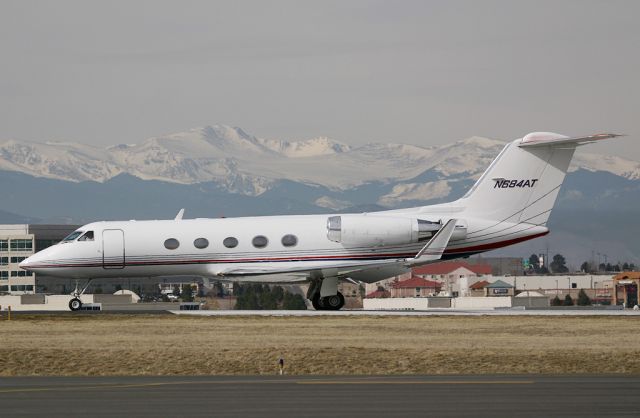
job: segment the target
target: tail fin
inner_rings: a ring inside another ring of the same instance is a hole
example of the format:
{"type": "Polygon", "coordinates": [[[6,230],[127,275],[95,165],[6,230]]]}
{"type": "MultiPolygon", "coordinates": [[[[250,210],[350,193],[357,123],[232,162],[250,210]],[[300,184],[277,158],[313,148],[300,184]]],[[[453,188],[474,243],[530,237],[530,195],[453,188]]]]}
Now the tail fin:
{"type": "Polygon", "coordinates": [[[612,138],[621,135],[603,134],[585,137],[572,138],[552,133],[531,133],[506,145],[498,156],[465,196],[457,202],[475,215],[483,218],[509,222],[524,222],[539,225],[545,225],[552,209],[577,146],[603,139],[612,138]]]}

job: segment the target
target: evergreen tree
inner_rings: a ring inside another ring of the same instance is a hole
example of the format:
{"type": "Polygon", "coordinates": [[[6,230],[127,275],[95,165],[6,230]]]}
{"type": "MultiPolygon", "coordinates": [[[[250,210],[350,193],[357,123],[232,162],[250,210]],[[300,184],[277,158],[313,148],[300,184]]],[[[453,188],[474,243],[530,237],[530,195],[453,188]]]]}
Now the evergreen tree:
{"type": "Polygon", "coordinates": [[[234,289],[234,293],[237,297],[235,309],[240,310],[257,310],[294,309],[307,309],[305,301],[301,295],[293,294],[279,286],[271,287],[267,285],[255,284],[247,284],[245,285],[237,285],[234,289]]]}
{"type": "Polygon", "coordinates": [[[573,300],[569,294],[567,294],[564,299],[563,304],[563,306],[573,306],[573,300]]]}
{"type": "Polygon", "coordinates": [[[623,272],[624,271],[628,271],[630,270],[629,265],[627,262],[625,262],[622,267],[623,272]]]}
{"type": "Polygon", "coordinates": [[[562,302],[558,296],[557,294],[551,301],[551,306],[562,306],[562,302]]]}
{"type": "Polygon", "coordinates": [[[577,305],[580,306],[587,306],[591,305],[591,300],[583,289],[581,289],[578,295],[577,305]]]}
{"type": "Polygon", "coordinates": [[[586,261],[581,264],[580,270],[585,273],[589,273],[591,270],[590,264],[586,261]]]}
{"type": "Polygon", "coordinates": [[[283,301],[282,309],[287,310],[306,310],[307,308],[304,298],[298,294],[293,294],[285,290],[283,301]]]}
{"type": "Polygon", "coordinates": [[[531,254],[531,255],[529,258],[529,268],[531,269],[537,273],[539,269],[539,257],[535,254],[531,254]]]}
{"type": "Polygon", "coordinates": [[[553,259],[550,265],[551,270],[555,273],[565,273],[569,271],[567,267],[566,266],[566,259],[561,254],[557,254],[553,256],[553,259]]]}
{"type": "Polygon", "coordinates": [[[185,302],[192,302],[194,301],[193,294],[193,289],[191,285],[187,284],[183,288],[181,295],[181,300],[185,302]]]}

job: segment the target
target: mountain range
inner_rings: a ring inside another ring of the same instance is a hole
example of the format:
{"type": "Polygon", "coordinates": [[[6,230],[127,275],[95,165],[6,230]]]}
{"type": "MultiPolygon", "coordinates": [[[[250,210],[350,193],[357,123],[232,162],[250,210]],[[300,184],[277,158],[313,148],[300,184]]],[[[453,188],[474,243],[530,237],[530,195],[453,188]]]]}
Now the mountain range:
{"type": "MultiPolygon", "coordinates": [[[[479,137],[473,137],[442,146],[422,147],[414,145],[372,143],[354,147],[325,137],[296,141],[260,138],[234,127],[215,125],[148,139],[140,143],[102,148],[67,142],[29,142],[10,139],[0,143],[0,186],[4,191],[0,206],[0,222],[45,222],[82,223],[98,219],[170,218],[182,207],[186,207],[188,216],[198,217],[369,211],[429,204],[452,200],[462,195],[482,173],[504,145],[503,141],[479,137]]],[[[576,154],[550,223],[553,232],[550,236],[504,250],[506,254],[527,256],[548,246],[578,264],[593,252],[610,255],[608,260],[639,261],[640,247],[635,238],[635,209],[640,202],[640,163],[619,157],[580,153],[576,154]]]]}

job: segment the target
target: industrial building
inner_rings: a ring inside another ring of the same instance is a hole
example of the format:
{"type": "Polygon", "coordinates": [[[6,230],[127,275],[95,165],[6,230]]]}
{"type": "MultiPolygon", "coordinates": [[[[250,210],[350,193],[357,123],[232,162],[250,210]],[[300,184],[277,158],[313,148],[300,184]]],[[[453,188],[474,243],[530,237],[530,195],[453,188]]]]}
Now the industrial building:
{"type": "Polygon", "coordinates": [[[14,224],[12,225],[0,225],[0,294],[11,294],[15,295],[32,294],[36,292],[36,274],[20,269],[18,265],[21,261],[33,254],[58,242],[79,226],[73,225],[48,225],[14,224]]]}

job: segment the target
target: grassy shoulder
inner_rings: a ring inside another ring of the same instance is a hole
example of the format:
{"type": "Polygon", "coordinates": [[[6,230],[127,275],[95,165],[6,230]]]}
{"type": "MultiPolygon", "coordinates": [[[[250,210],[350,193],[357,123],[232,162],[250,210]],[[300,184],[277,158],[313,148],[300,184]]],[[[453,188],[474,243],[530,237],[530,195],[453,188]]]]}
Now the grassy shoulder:
{"type": "Polygon", "coordinates": [[[492,317],[274,317],[191,317],[163,315],[18,315],[11,321],[0,320],[0,355],[3,360],[0,376],[33,375],[198,375],[276,374],[278,358],[284,358],[286,374],[386,374],[581,373],[640,373],[640,322],[631,317],[492,317]]]}

